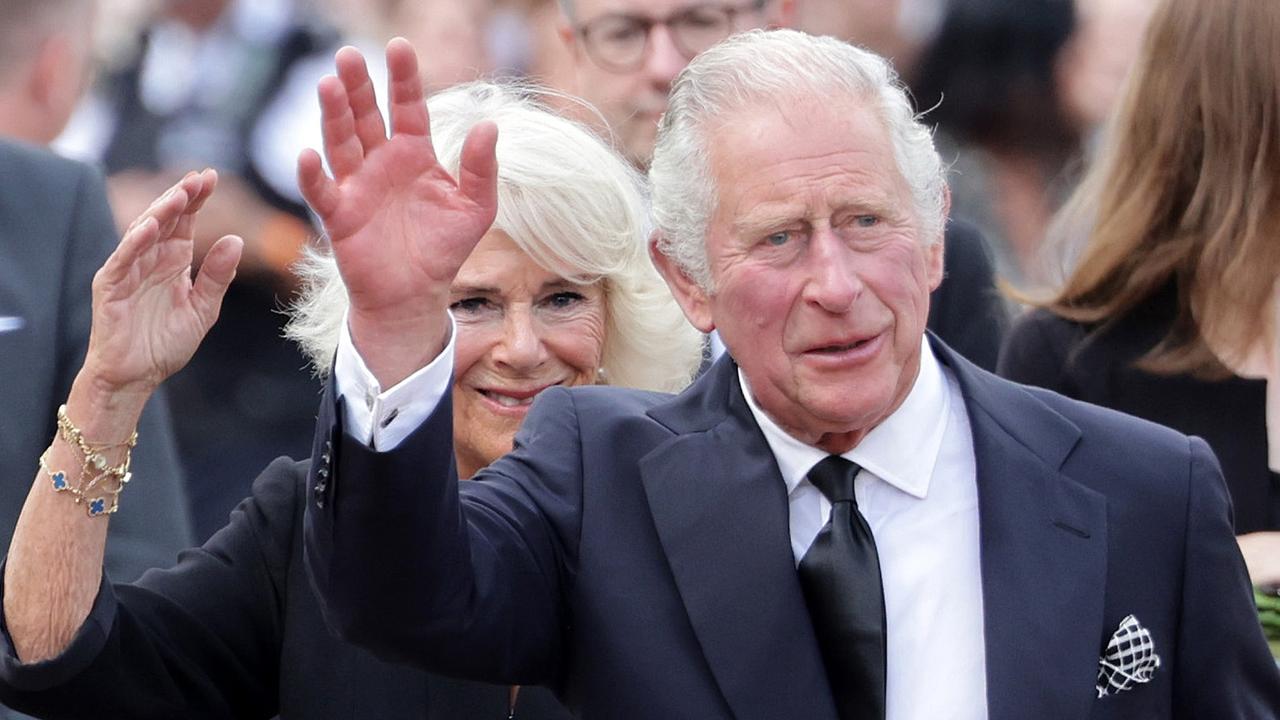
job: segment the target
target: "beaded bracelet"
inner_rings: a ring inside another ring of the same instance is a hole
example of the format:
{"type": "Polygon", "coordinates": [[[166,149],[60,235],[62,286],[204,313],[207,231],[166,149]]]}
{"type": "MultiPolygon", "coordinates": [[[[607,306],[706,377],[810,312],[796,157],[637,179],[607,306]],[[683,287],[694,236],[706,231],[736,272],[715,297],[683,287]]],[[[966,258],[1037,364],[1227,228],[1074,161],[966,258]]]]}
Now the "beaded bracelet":
{"type": "Polygon", "coordinates": [[[57,413],[58,436],[80,452],[82,460],[78,480],[74,484],[65,471],[51,469],[47,457],[52,447],[40,456],[39,463],[41,470],[49,476],[55,492],[64,492],[73,495],[75,504],[84,504],[89,517],[105,516],[117,511],[119,495],[132,476],[129,470],[132,450],[136,445],[138,437],[135,430],[125,442],[105,444],[89,442],[67,416],[66,405],[61,405],[57,413]],[[124,459],[120,464],[111,466],[103,453],[115,448],[124,448],[124,459]]]}

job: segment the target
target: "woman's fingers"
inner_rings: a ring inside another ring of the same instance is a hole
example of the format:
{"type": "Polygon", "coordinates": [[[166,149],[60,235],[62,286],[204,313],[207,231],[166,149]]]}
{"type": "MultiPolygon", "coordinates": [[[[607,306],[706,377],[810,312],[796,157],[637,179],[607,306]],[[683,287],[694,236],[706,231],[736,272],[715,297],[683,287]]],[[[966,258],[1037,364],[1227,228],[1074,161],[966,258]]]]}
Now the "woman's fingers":
{"type": "Polygon", "coordinates": [[[159,225],[154,217],[146,216],[135,221],[126,232],[118,246],[95,275],[94,284],[95,291],[122,286],[128,278],[130,272],[142,254],[149,248],[153,246],[159,237],[159,225]]]}
{"type": "Polygon", "coordinates": [[[183,240],[191,240],[194,236],[194,227],[196,215],[201,208],[214,191],[217,183],[217,173],[212,169],[207,168],[197,173],[191,173],[183,182],[181,186],[188,196],[187,202],[176,221],[174,226],[168,237],[183,240]]]}
{"type": "Polygon", "coordinates": [[[325,174],[319,154],[314,150],[309,148],[303,150],[299,155],[297,172],[299,189],[304,199],[314,212],[324,221],[330,217],[338,207],[340,195],[335,182],[325,174]]]}
{"type": "Polygon", "coordinates": [[[425,136],[429,136],[429,118],[418,68],[416,55],[411,44],[402,37],[392,38],[386,47],[386,60],[388,72],[388,95],[392,133],[425,136]]]}
{"type": "Polygon", "coordinates": [[[194,281],[191,296],[191,304],[203,323],[203,327],[207,330],[217,318],[222,300],[229,285],[234,278],[244,243],[240,237],[228,235],[218,240],[209,250],[194,281]]]}
{"type": "Polygon", "coordinates": [[[381,113],[378,107],[375,89],[363,57],[355,48],[348,46],[340,49],[335,56],[335,61],[338,77],[344,86],[353,120],[354,134],[361,144],[365,156],[381,145],[386,142],[386,130],[381,113]]]}

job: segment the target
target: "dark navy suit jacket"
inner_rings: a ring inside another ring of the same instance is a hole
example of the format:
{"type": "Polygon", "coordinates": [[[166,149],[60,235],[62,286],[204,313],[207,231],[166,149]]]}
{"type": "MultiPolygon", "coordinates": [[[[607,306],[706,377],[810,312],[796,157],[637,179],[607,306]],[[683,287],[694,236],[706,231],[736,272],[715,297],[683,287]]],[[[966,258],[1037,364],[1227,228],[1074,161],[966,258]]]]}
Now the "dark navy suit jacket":
{"type": "MultiPolygon", "coordinates": [[[[786,490],[768,446],[748,410],[731,360],[725,357],[687,391],[677,397],[602,387],[548,390],[539,398],[517,437],[517,449],[460,487],[453,481],[451,412],[448,401],[395,450],[379,454],[345,434],[333,392],[322,406],[305,517],[305,556],[331,628],[387,658],[497,682],[546,682],[583,718],[795,718],[835,720],[833,703],[795,570],[789,539],[786,490]]],[[[1270,718],[1280,706],[1280,676],[1262,637],[1232,532],[1228,499],[1217,463],[1203,442],[1137,419],[1002,380],[973,366],[933,339],[932,348],[958,378],[972,425],[978,482],[989,716],[998,720],[1163,717],[1270,718]],[[1130,613],[1149,629],[1163,664],[1148,684],[1100,700],[1094,692],[1100,657],[1110,636],[1130,613]]]]}

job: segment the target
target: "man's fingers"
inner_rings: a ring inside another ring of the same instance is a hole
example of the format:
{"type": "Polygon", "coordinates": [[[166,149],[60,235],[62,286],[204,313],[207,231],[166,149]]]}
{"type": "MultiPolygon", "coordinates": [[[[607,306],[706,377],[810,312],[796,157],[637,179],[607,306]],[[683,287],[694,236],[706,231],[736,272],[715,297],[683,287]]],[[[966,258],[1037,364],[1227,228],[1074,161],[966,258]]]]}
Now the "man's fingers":
{"type": "Polygon", "coordinates": [[[206,329],[211,326],[218,316],[222,300],[229,285],[235,276],[237,265],[242,254],[244,241],[236,236],[229,235],[220,239],[211,247],[204,260],[194,282],[191,295],[192,306],[203,320],[206,329]]]}
{"type": "Polygon", "coordinates": [[[348,46],[340,49],[335,57],[338,76],[346,91],[350,110],[353,118],[355,135],[360,142],[366,155],[386,141],[386,127],[378,107],[374,85],[369,75],[363,56],[353,47],[348,46]]]}
{"type": "Polygon", "coordinates": [[[300,192],[307,203],[322,221],[331,216],[339,205],[339,194],[335,183],[324,171],[320,157],[317,152],[309,148],[304,150],[299,154],[297,175],[300,192]]]}
{"type": "Polygon", "coordinates": [[[317,87],[322,119],[322,135],[325,154],[335,178],[341,179],[356,172],[363,161],[364,153],[361,141],[355,134],[355,121],[343,83],[336,76],[326,76],[320,80],[317,87]]]}
{"type": "Polygon", "coordinates": [[[403,38],[398,37],[391,40],[386,46],[386,58],[388,73],[388,91],[392,134],[403,134],[429,136],[429,119],[415,53],[411,44],[403,38]]]}
{"type": "Polygon", "coordinates": [[[490,223],[496,214],[497,198],[497,174],[496,147],[498,132],[497,125],[490,121],[479,122],[472,128],[465,139],[460,157],[459,187],[463,193],[475,203],[488,211],[490,223]]]}

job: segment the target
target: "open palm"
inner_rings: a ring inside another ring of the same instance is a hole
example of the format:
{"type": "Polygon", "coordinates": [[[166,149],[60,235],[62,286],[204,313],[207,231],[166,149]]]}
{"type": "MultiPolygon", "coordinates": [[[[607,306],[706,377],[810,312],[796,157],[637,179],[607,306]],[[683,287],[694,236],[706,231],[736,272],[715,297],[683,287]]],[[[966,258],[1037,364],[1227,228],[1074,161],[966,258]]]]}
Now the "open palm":
{"type": "Polygon", "coordinates": [[[215,172],[190,173],[158,199],[128,228],[119,246],[95,276],[93,284],[93,319],[86,364],[96,379],[114,389],[143,389],[149,391],[186,364],[218,315],[221,300],[233,276],[242,250],[242,241],[229,235],[212,246],[194,282],[191,275],[195,215],[217,185],[215,172]]]}
{"type": "Polygon", "coordinates": [[[305,151],[299,159],[299,183],[304,196],[320,219],[332,245],[354,312],[395,321],[442,310],[451,282],[465,259],[492,223],[496,213],[496,128],[489,122],[474,128],[463,147],[460,174],[456,180],[437,160],[430,136],[429,121],[412,46],[398,38],[387,45],[391,136],[387,135],[363,57],[353,48],[343,48],[336,56],[338,76],[322,79],[318,88],[322,112],[324,148],[333,177],[326,176],[315,151],[305,151]]]}

